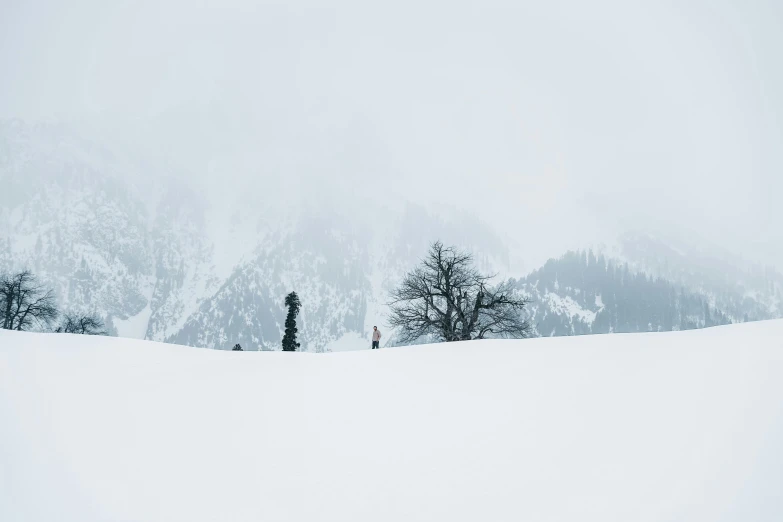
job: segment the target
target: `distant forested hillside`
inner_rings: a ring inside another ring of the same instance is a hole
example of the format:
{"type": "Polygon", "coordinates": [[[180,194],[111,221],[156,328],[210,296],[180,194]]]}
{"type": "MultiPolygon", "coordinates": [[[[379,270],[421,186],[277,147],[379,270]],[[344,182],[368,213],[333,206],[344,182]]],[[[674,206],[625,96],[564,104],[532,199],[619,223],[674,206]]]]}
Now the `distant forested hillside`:
{"type": "Polygon", "coordinates": [[[518,288],[531,298],[530,318],[538,335],[545,336],[575,335],[597,333],[663,331],[692,329],[732,323],[731,316],[742,316],[741,310],[720,310],[713,305],[707,296],[692,292],[664,279],[651,277],[644,273],[632,271],[627,264],[617,262],[591,252],[578,251],[568,253],[558,259],[549,261],[541,268],[516,282],[518,288]]]}

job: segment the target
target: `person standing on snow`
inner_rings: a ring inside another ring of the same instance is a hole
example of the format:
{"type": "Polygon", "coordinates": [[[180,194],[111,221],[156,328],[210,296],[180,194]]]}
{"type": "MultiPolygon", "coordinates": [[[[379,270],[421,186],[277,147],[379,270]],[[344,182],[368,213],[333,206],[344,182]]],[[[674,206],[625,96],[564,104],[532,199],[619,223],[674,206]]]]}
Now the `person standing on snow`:
{"type": "Polygon", "coordinates": [[[372,344],[372,349],[379,349],[379,343],[381,336],[381,332],[377,329],[377,325],[373,327],[372,344]]]}

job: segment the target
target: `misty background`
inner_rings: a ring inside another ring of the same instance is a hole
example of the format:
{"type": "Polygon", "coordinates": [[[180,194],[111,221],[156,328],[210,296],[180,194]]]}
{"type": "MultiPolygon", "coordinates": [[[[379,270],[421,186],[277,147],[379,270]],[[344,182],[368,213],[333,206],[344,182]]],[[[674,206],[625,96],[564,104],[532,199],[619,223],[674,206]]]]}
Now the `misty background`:
{"type": "MultiPolygon", "coordinates": [[[[282,231],[307,223],[329,222],[336,235],[346,233],[361,246],[353,272],[367,272],[329,290],[346,299],[344,306],[380,316],[383,290],[437,236],[451,237],[485,256],[481,263],[504,275],[521,278],[569,250],[592,248],[620,252],[629,233],[648,235],[664,259],[698,244],[699,260],[720,263],[729,258],[767,271],[783,267],[783,132],[783,61],[783,6],[777,1],[598,2],[332,2],[167,1],[163,2],[5,2],[0,7],[0,111],[5,139],[0,200],[9,267],[22,259],[58,276],[69,290],[80,262],[93,268],[86,252],[103,252],[95,232],[77,234],[87,250],[73,251],[71,266],[48,267],[44,261],[62,250],[34,249],[56,221],[87,199],[50,196],[68,208],[57,212],[22,189],[33,172],[48,172],[41,186],[71,191],[84,180],[62,175],[61,166],[123,183],[104,190],[101,201],[122,207],[112,230],[144,229],[153,232],[127,247],[129,253],[149,252],[116,268],[116,255],[104,256],[105,277],[131,277],[139,304],[113,315],[119,322],[137,317],[143,301],[154,319],[164,260],[181,262],[174,286],[196,276],[198,289],[178,297],[178,317],[159,339],[179,335],[190,314],[235,282],[269,264],[271,245],[299,251],[313,246],[312,261],[346,255],[342,247],[320,245],[315,227],[294,241],[282,231]],[[195,250],[163,255],[152,245],[169,244],[176,238],[195,250]],[[36,208],[42,212],[36,226],[21,233],[17,225],[36,208]],[[196,260],[211,268],[198,277],[181,260],[196,260]],[[157,221],[172,228],[164,234],[157,221]]],[[[367,326],[340,318],[320,342],[367,326]]],[[[671,268],[633,260],[625,247],[623,258],[658,276],[671,268]]],[[[258,281],[294,284],[273,268],[258,281]]],[[[210,337],[203,332],[178,340],[191,344],[210,337]]],[[[309,298],[323,296],[318,277],[309,298]]],[[[733,284],[731,272],[710,266],[733,284]]],[[[109,233],[102,245],[117,243],[109,233]]]]}

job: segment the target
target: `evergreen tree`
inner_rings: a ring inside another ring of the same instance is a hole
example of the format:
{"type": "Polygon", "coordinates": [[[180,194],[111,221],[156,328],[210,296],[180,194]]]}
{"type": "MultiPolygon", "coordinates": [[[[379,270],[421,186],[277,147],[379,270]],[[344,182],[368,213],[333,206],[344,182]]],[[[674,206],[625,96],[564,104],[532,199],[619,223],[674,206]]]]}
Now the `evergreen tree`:
{"type": "Polygon", "coordinates": [[[243,351],[243,350],[240,344],[238,343],[233,347],[232,351],[243,351]]]}
{"type": "Polygon", "coordinates": [[[292,292],[285,297],[285,304],[288,308],[288,313],[285,322],[285,333],[282,342],[283,351],[295,351],[300,347],[300,343],[296,343],[296,335],[298,330],[296,326],[296,317],[300,311],[301,304],[297,295],[295,292],[292,292]]]}

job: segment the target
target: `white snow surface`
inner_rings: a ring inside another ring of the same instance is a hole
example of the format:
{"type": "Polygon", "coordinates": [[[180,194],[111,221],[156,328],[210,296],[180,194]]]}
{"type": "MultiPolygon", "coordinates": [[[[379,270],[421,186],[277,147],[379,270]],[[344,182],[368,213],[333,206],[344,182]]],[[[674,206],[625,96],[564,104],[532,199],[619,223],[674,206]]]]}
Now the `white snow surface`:
{"type": "Polygon", "coordinates": [[[341,353],[223,352],[123,339],[0,331],[0,520],[7,521],[415,521],[779,521],[783,516],[783,320],[685,332],[484,341],[341,353]]]}
{"type": "Polygon", "coordinates": [[[325,351],[330,352],[339,352],[363,350],[369,349],[372,345],[371,334],[363,335],[353,332],[346,333],[340,338],[326,345],[325,351]]]}
{"type": "Polygon", "coordinates": [[[123,337],[138,338],[142,339],[145,337],[152,312],[149,301],[144,309],[134,316],[124,320],[116,318],[113,319],[113,324],[117,330],[118,336],[123,337]]]}
{"type": "MultiPolygon", "coordinates": [[[[587,324],[592,324],[595,320],[597,312],[582,308],[574,299],[569,296],[561,296],[557,293],[547,292],[543,298],[553,312],[573,318],[577,318],[587,324]]],[[[598,303],[598,297],[595,302],[598,303]]]]}

